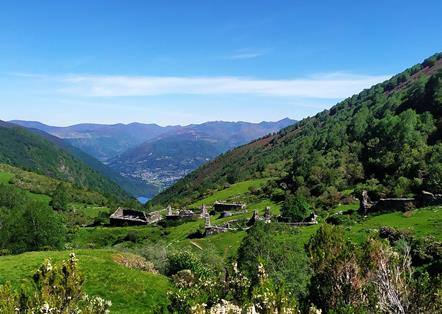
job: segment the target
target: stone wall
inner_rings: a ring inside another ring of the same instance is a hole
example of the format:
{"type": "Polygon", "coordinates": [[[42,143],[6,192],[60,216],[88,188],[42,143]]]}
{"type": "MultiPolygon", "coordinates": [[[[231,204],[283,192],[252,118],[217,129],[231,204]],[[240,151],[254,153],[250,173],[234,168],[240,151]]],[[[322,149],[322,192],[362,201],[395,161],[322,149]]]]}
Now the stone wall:
{"type": "Polygon", "coordinates": [[[422,207],[442,205],[442,194],[433,194],[429,192],[423,191],[417,196],[414,198],[382,198],[377,201],[372,201],[369,197],[367,191],[363,191],[360,200],[360,204],[359,213],[365,215],[371,212],[380,212],[401,211],[403,212],[422,207]]]}
{"type": "Polygon", "coordinates": [[[213,210],[217,212],[230,211],[237,211],[244,210],[246,209],[246,205],[241,203],[229,203],[215,202],[213,206],[213,210]]]}
{"type": "Polygon", "coordinates": [[[442,194],[435,194],[425,191],[423,191],[419,197],[418,200],[422,206],[435,206],[442,205],[442,194]]]}

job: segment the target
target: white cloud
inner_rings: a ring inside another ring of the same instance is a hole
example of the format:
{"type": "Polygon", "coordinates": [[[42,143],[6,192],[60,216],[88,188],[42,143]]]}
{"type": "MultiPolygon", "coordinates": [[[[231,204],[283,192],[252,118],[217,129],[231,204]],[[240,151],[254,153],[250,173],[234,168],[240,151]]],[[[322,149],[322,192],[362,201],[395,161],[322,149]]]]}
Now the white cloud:
{"type": "Polygon", "coordinates": [[[238,60],[253,59],[267,54],[267,50],[258,50],[250,49],[244,48],[246,49],[241,49],[230,55],[221,58],[221,59],[232,60],[238,60]]]}
{"type": "Polygon", "coordinates": [[[173,77],[151,76],[111,76],[89,75],[77,75],[65,76],[57,78],[61,84],[60,92],[81,96],[113,97],[124,96],[146,96],[180,94],[185,95],[232,95],[236,94],[270,96],[301,97],[325,99],[342,99],[389,78],[389,74],[376,76],[348,74],[338,72],[311,76],[303,78],[276,80],[271,80],[242,77],[173,77]]]}
{"type": "Polygon", "coordinates": [[[265,54],[266,53],[258,52],[241,52],[243,53],[239,53],[235,54],[225,57],[225,59],[232,60],[236,60],[251,59],[256,58],[265,54]]]}

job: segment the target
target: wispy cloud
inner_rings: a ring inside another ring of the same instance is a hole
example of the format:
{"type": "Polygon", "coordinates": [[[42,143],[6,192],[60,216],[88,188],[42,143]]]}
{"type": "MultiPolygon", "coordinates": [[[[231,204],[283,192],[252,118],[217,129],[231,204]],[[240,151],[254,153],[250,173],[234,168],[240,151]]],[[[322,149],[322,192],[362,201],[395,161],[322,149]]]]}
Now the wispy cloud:
{"type": "Polygon", "coordinates": [[[390,75],[380,75],[376,76],[349,74],[337,72],[322,74],[301,78],[278,80],[271,80],[242,77],[173,77],[151,76],[112,76],[90,75],[72,75],[57,77],[56,79],[61,86],[59,92],[82,96],[110,97],[127,96],[149,96],[175,94],[192,95],[229,95],[242,94],[272,96],[303,97],[325,99],[341,99],[352,95],[362,90],[387,79],[390,75]]]}
{"type": "Polygon", "coordinates": [[[269,51],[265,50],[247,49],[249,48],[245,49],[240,49],[233,53],[229,55],[222,57],[222,59],[231,60],[236,60],[253,59],[267,54],[268,52],[269,51]]]}

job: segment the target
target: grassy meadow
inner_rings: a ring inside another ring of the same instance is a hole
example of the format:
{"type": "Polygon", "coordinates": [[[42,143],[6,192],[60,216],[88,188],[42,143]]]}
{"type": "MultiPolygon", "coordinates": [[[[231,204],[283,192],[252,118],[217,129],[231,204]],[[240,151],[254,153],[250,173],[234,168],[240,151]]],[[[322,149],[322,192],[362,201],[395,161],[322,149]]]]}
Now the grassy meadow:
{"type": "MultiPolygon", "coordinates": [[[[168,303],[166,292],[170,286],[167,278],[161,275],[153,274],[129,268],[116,263],[113,259],[115,255],[120,253],[113,250],[77,250],[75,251],[79,260],[79,266],[85,277],[85,290],[90,295],[96,295],[112,301],[112,313],[146,313],[146,309],[162,311],[168,303]]],[[[70,251],[47,252],[31,252],[13,256],[4,256],[0,257],[0,283],[11,282],[14,286],[19,286],[24,279],[31,280],[33,274],[36,270],[46,259],[50,259],[54,264],[68,258],[70,251]]]]}

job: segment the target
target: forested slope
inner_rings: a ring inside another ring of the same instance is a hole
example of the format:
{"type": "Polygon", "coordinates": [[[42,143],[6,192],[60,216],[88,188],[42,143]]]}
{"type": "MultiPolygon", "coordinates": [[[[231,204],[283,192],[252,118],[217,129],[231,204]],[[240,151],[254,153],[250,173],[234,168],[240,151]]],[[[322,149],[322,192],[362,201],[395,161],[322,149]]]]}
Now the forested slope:
{"type": "Polygon", "coordinates": [[[31,171],[65,181],[68,181],[80,187],[90,189],[121,200],[125,200],[129,198],[128,194],[122,190],[119,186],[88,166],[82,161],[73,156],[71,153],[40,135],[31,132],[21,127],[17,127],[8,123],[0,122],[0,163],[5,163],[31,171]]]}
{"type": "Polygon", "coordinates": [[[275,182],[271,193],[297,193],[306,196],[322,196],[326,198],[335,192],[349,188],[360,187],[366,188],[377,194],[400,196],[412,194],[421,189],[427,189],[434,192],[442,192],[442,54],[438,53],[384,82],[376,85],[339,103],[330,109],[317,114],[281,131],[275,135],[265,137],[227,153],[198,169],[152,200],[154,204],[165,204],[178,199],[185,203],[200,198],[205,194],[228,183],[233,183],[252,178],[277,177],[281,179],[275,182]]]}

